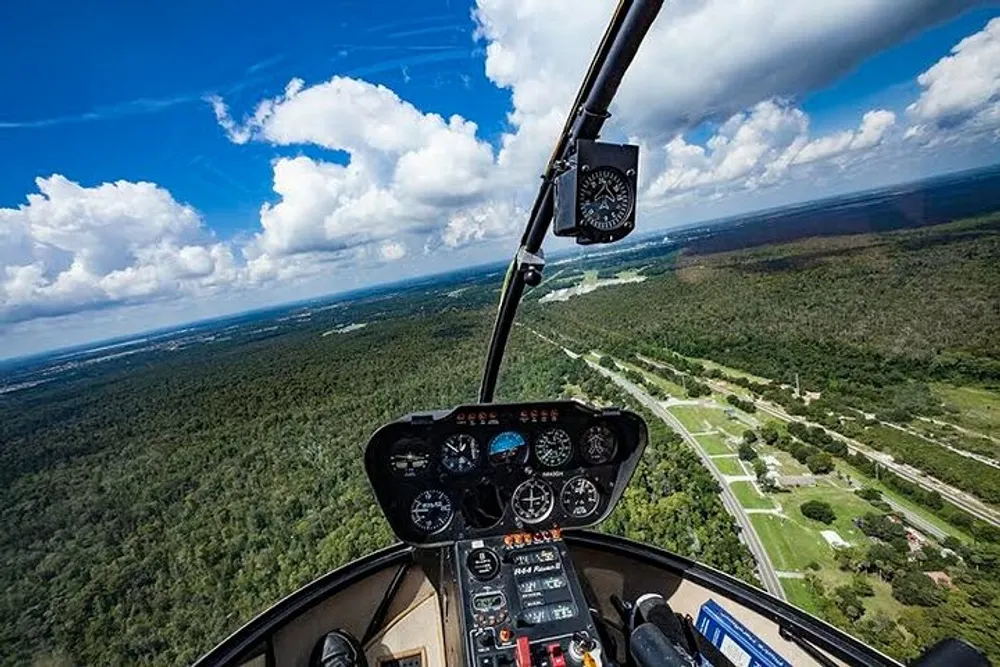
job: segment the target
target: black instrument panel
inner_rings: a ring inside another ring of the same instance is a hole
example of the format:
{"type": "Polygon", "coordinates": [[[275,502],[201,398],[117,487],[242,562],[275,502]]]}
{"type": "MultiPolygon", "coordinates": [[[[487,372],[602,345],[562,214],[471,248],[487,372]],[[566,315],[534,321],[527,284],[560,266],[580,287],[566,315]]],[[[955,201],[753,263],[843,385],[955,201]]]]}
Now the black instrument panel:
{"type": "Polygon", "coordinates": [[[596,409],[576,401],[553,401],[538,403],[463,405],[448,411],[410,415],[380,428],[369,441],[365,455],[366,472],[385,515],[398,538],[413,545],[436,546],[459,540],[530,530],[591,526],[606,517],[616,503],[633,472],[647,441],[647,427],[639,415],[619,409],[596,409]]]}

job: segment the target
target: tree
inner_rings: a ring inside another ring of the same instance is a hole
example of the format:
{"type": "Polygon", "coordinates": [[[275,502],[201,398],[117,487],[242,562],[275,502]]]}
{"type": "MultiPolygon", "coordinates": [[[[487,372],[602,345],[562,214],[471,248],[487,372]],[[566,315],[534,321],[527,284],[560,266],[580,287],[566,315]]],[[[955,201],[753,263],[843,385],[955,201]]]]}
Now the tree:
{"type": "Polygon", "coordinates": [[[833,591],[833,598],[835,606],[851,621],[856,621],[864,615],[865,611],[863,604],[852,586],[847,585],[837,587],[833,591]]]}
{"type": "Polygon", "coordinates": [[[607,355],[603,355],[599,361],[599,365],[607,369],[616,370],[616,365],[614,361],[611,357],[607,355]]]}
{"type": "Polygon", "coordinates": [[[944,593],[933,580],[924,573],[915,571],[909,571],[895,577],[892,582],[892,596],[904,604],[916,606],[931,607],[941,604],[944,600],[944,593]]]}
{"type": "Polygon", "coordinates": [[[745,429],[742,435],[743,441],[744,443],[752,444],[756,442],[758,438],[757,434],[751,429],[745,429]]]}
{"type": "Polygon", "coordinates": [[[760,428],[760,437],[769,445],[774,445],[779,438],[780,432],[774,421],[768,421],[760,428]]]}
{"type": "Polygon", "coordinates": [[[833,509],[828,503],[817,500],[811,500],[804,503],[800,506],[800,512],[806,517],[820,522],[826,524],[830,524],[836,519],[836,515],[833,509]]]}
{"type": "Polygon", "coordinates": [[[825,474],[831,472],[834,468],[834,462],[831,455],[826,452],[818,452],[808,457],[805,462],[810,471],[814,474],[825,474]]]}
{"type": "Polygon", "coordinates": [[[748,443],[745,441],[739,445],[738,452],[739,458],[746,461],[751,461],[757,458],[757,454],[754,448],[748,443]]]}
{"type": "Polygon", "coordinates": [[[856,494],[860,497],[871,502],[879,501],[883,498],[881,492],[877,489],[870,487],[865,487],[856,491],[856,494]]]}

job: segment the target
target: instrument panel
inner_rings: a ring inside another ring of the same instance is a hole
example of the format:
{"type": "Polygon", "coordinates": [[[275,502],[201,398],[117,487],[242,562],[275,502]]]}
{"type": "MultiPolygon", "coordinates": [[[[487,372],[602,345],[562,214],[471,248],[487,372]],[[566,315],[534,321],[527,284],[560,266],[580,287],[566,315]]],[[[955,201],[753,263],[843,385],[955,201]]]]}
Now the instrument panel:
{"type": "Polygon", "coordinates": [[[624,489],[647,442],[647,428],[640,416],[618,409],[596,409],[576,401],[552,401],[540,403],[466,405],[438,413],[413,414],[380,428],[369,441],[365,456],[366,471],[389,524],[400,539],[413,545],[436,546],[459,540],[518,531],[593,525],[608,515],[624,489]]]}

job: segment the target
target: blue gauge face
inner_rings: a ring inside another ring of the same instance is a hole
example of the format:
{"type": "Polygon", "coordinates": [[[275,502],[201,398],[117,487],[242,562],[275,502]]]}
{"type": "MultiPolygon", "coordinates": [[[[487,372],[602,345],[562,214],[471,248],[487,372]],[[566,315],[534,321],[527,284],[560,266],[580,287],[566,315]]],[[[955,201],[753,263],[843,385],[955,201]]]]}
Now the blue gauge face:
{"type": "Polygon", "coordinates": [[[527,452],[527,441],[520,433],[513,431],[506,431],[496,435],[490,442],[489,447],[489,455],[492,462],[497,463],[519,463],[525,460],[527,452]]]}

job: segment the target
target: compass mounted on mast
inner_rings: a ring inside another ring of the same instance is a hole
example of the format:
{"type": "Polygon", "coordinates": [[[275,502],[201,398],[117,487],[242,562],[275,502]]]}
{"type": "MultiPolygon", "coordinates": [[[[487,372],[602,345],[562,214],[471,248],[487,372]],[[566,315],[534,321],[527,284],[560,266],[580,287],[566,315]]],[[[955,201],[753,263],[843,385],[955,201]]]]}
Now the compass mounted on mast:
{"type": "Polygon", "coordinates": [[[555,181],[556,192],[553,231],[556,236],[575,236],[578,244],[610,243],[624,238],[635,228],[638,155],[638,146],[608,143],[579,139],[576,143],[576,150],[567,169],[555,181]]]}

